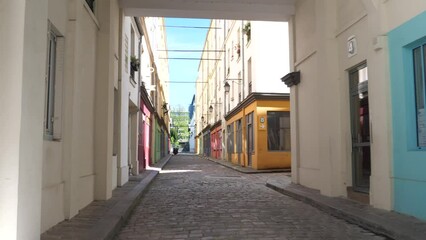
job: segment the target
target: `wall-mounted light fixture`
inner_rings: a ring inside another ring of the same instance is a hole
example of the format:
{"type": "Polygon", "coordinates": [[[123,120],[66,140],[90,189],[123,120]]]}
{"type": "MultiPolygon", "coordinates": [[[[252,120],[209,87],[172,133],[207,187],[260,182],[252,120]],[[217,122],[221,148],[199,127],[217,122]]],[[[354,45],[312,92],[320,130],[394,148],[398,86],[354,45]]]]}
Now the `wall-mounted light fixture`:
{"type": "Polygon", "coordinates": [[[207,116],[208,119],[208,113],[204,114],[202,114],[201,119],[201,120],[204,125],[205,121],[204,122],[205,118],[204,116],[207,116]]]}
{"type": "Polygon", "coordinates": [[[225,94],[228,94],[230,91],[230,85],[229,85],[228,81],[238,81],[237,84],[242,84],[239,82],[243,80],[241,79],[225,79],[225,81],[226,81],[224,86],[225,92],[225,94]]]}
{"type": "Polygon", "coordinates": [[[212,113],[214,109],[213,105],[219,105],[223,104],[220,102],[218,103],[211,103],[210,107],[209,108],[209,113],[212,113]]]}
{"type": "Polygon", "coordinates": [[[286,87],[290,87],[296,85],[300,83],[300,71],[296,71],[298,72],[293,72],[289,73],[280,79],[288,86],[286,87]]]}

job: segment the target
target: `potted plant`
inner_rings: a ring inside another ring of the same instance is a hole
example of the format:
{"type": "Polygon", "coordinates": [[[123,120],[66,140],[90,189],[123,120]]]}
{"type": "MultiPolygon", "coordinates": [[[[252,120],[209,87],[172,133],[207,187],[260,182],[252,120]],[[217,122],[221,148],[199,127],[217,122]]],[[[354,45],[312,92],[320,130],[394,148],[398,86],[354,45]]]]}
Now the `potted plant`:
{"type": "Polygon", "coordinates": [[[130,59],[131,70],[135,71],[139,71],[140,65],[140,60],[133,55],[132,55],[130,59]]]}
{"type": "Polygon", "coordinates": [[[239,42],[235,47],[238,57],[238,59],[241,55],[241,48],[239,42]]]}
{"type": "Polygon", "coordinates": [[[247,41],[248,43],[251,39],[251,23],[249,22],[247,22],[244,27],[243,29],[243,33],[247,36],[247,41]]]}

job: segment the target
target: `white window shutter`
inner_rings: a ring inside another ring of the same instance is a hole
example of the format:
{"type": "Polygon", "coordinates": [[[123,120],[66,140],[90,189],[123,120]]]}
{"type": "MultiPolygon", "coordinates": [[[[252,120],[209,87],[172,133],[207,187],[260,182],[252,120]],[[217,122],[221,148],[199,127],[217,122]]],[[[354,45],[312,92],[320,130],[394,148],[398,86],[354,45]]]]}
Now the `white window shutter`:
{"type": "Polygon", "coordinates": [[[64,37],[57,37],[57,44],[56,55],[57,53],[56,61],[56,65],[55,88],[54,110],[53,129],[53,140],[60,140],[62,136],[62,124],[63,118],[62,119],[63,98],[63,85],[64,81],[63,77],[64,73],[65,46],[65,41],[64,37]]]}

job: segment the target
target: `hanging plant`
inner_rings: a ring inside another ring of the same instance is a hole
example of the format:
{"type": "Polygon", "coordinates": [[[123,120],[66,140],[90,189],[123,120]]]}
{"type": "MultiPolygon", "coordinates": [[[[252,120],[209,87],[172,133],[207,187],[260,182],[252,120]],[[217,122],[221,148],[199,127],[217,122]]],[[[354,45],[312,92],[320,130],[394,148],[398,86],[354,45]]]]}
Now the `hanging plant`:
{"type": "Polygon", "coordinates": [[[131,69],[134,71],[139,71],[140,65],[140,60],[134,56],[132,54],[130,61],[131,69]]]}
{"type": "Polygon", "coordinates": [[[250,41],[251,39],[251,23],[249,22],[247,22],[244,27],[243,29],[243,33],[247,36],[247,41],[250,41]]]}

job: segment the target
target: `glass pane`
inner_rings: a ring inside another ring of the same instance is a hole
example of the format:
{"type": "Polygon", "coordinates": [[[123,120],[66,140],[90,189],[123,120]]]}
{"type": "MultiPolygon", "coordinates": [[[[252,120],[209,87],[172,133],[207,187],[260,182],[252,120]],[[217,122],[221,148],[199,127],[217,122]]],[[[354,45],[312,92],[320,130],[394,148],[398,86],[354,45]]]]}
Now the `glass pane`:
{"type": "Polygon", "coordinates": [[[354,156],[354,162],[356,171],[354,171],[355,182],[355,186],[358,190],[362,190],[362,188],[369,188],[370,183],[371,167],[371,161],[370,157],[371,155],[369,146],[365,146],[367,147],[359,147],[355,148],[353,152],[354,156]]]}
{"type": "Polygon", "coordinates": [[[353,186],[356,191],[369,192],[369,179],[371,171],[370,148],[369,110],[368,93],[368,71],[367,66],[364,65],[355,69],[349,73],[350,85],[350,92],[351,122],[352,144],[353,182],[353,186]]]}
{"type": "Polygon", "coordinates": [[[413,50],[414,62],[414,75],[415,79],[416,99],[416,106],[417,110],[425,108],[424,107],[424,95],[423,93],[424,89],[422,75],[422,64],[421,49],[420,47],[413,50]]]}
{"type": "Polygon", "coordinates": [[[417,134],[417,140],[418,146],[422,147],[426,147],[426,124],[425,101],[425,93],[426,95],[425,86],[425,81],[424,77],[426,76],[426,53],[425,55],[426,49],[426,44],[423,47],[423,53],[421,46],[413,50],[414,71],[415,85],[416,102],[417,134]],[[422,54],[424,55],[422,59],[422,54]]]}
{"type": "Polygon", "coordinates": [[[368,82],[367,67],[363,67],[355,72],[351,73],[351,98],[352,126],[352,139],[353,143],[370,142],[369,115],[368,92],[368,82]]]}
{"type": "Polygon", "coordinates": [[[290,151],[290,117],[289,112],[267,112],[268,138],[268,150],[277,151],[290,151]]]}

